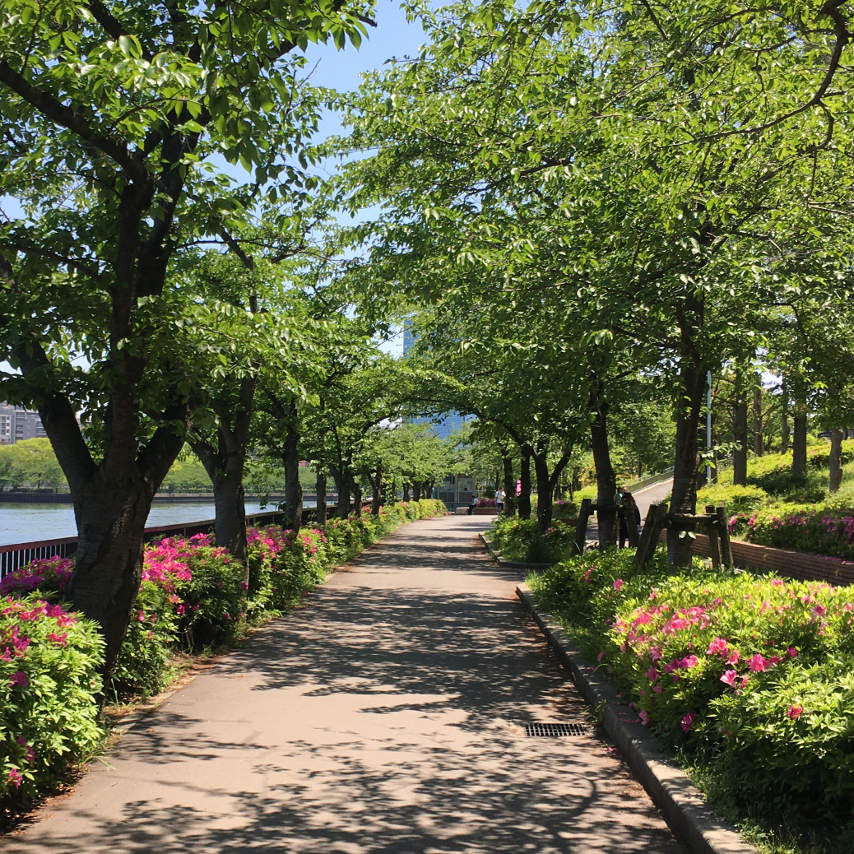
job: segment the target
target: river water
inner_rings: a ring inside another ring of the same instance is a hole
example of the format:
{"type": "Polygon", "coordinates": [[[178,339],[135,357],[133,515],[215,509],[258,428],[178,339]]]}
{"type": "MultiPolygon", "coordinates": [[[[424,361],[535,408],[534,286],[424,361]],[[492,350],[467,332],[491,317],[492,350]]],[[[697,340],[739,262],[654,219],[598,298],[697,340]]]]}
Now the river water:
{"type": "MultiPolygon", "coordinates": [[[[5,545],[76,536],[77,532],[72,505],[65,504],[3,503],[0,506],[0,545],[5,545]]],[[[215,516],[213,502],[181,502],[155,501],[147,521],[147,527],[208,520],[215,516]]],[[[246,514],[275,510],[275,503],[262,508],[258,502],[247,501],[246,514]]],[[[305,501],[306,506],[313,506],[314,502],[305,501]]]]}

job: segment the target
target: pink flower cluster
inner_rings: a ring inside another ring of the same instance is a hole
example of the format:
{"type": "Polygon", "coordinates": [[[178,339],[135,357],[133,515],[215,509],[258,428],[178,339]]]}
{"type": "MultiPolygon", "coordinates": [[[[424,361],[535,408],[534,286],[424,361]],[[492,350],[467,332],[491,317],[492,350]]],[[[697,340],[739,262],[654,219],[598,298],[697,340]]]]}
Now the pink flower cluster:
{"type": "Polygon", "coordinates": [[[61,593],[65,592],[73,570],[73,561],[67,558],[54,557],[35,560],[18,570],[4,577],[0,583],[0,596],[12,592],[25,594],[37,589],[54,589],[61,593]]]}

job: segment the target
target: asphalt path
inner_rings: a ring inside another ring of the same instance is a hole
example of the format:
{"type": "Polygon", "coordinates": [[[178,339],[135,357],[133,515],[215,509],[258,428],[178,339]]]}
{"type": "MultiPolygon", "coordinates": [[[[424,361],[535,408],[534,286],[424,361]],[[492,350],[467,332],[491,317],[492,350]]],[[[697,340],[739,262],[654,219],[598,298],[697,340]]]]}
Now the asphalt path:
{"type": "Polygon", "coordinates": [[[78,852],[340,852],[344,854],[551,854],[555,852],[669,854],[682,851],[649,799],[608,743],[591,731],[571,738],[526,737],[524,725],[533,722],[591,723],[588,710],[513,593],[519,574],[497,566],[484,555],[476,536],[491,520],[487,517],[449,516],[407,525],[337,573],[307,598],[305,606],[266,626],[135,723],[101,762],[96,762],[69,794],[48,801],[27,827],[0,840],[0,850],[14,854],[78,852]]]}

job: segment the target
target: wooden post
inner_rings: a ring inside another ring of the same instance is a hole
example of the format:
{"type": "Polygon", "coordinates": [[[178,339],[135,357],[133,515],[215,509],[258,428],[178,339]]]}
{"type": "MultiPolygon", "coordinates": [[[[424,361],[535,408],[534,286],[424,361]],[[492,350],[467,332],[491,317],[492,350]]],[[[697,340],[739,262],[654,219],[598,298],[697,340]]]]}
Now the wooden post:
{"type": "Polygon", "coordinates": [[[716,510],[717,523],[720,540],[722,565],[730,569],[733,567],[733,560],[731,548],[727,516],[725,506],[718,506],[716,510]]]}
{"type": "Polygon", "coordinates": [[[718,530],[718,523],[715,508],[712,504],[705,507],[706,512],[709,516],[709,523],[707,526],[707,533],[710,545],[710,552],[713,568],[719,569],[721,565],[721,555],[720,540],[718,530]]]}
{"type": "Polygon", "coordinates": [[[587,498],[582,500],[576,523],[576,533],[575,542],[577,554],[583,554],[586,543],[586,536],[588,521],[591,514],[593,505],[591,499],[587,498]]]}
{"type": "Polygon", "coordinates": [[[667,503],[652,504],[649,508],[634,560],[634,567],[640,571],[650,560],[658,543],[660,532],[664,524],[667,513],[667,503]]]}

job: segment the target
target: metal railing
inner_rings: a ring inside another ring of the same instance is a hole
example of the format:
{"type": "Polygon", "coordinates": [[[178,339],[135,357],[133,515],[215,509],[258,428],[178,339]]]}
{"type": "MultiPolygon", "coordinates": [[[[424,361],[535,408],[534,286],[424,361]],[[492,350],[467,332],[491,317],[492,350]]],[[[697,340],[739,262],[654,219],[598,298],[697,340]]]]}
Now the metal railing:
{"type": "MultiPolygon", "coordinates": [[[[0,579],[35,560],[54,557],[72,557],[76,550],[78,537],[70,537],[0,546],[0,579]]],[[[165,537],[174,536],[190,537],[198,533],[207,533],[213,530],[215,519],[197,521],[145,528],[144,535],[146,542],[165,537]]],[[[269,511],[263,513],[247,514],[246,519],[248,525],[264,525],[273,524],[281,520],[283,514],[279,511],[269,511]]]]}

